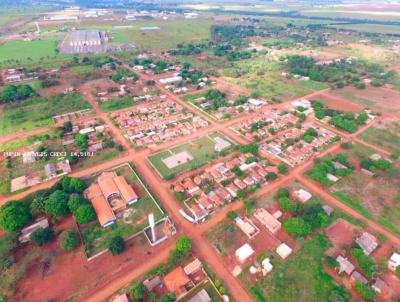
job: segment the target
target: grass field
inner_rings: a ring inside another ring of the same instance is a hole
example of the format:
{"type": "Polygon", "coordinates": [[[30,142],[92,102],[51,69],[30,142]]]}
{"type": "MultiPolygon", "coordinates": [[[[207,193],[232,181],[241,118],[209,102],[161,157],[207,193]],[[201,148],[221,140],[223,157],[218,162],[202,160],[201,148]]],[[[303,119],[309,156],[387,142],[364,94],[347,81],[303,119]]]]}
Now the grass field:
{"type": "Polygon", "coordinates": [[[156,221],[163,217],[164,215],[157,206],[156,202],[141,183],[137,175],[131,169],[129,165],[125,165],[113,170],[119,175],[123,175],[129,184],[132,186],[139,197],[139,201],[132,205],[128,206],[130,213],[126,218],[117,220],[117,222],[106,228],[101,227],[98,223],[93,224],[82,230],[86,253],[90,257],[98,253],[107,248],[107,244],[110,238],[119,235],[126,238],[141,231],[148,226],[147,215],[153,213],[155,217],[156,221]]]}
{"type": "Polygon", "coordinates": [[[362,32],[374,33],[389,34],[397,34],[400,30],[400,26],[394,25],[372,24],[339,24],[337,25],[329,25],[329,27],[338,29],[351,30],[362,32]]]}
{"type": "Polygon", "coordinates": [[[103,112],[109,112],[113,111],[130,107],[134,105],[135,105],[135,103],[132,97],[124,97],[120,98],[114,98],[107,101],[101,102],[98,103],[100,108],[103,112]]]}
{"type": "Polygon", "coordinates": [[[90,104],[85,101],[79,94],[72,94],[68,95],[64,95],[59,97],[56,96],[48,98],[36,97],[25,100],[25,101],[13,103],[5,105],[0,115],[0,134],[3,135],[20,131],[27,131],[50,125],[52,121],[51,117],[55,115],[87,109],[91,108],[90,104]]]}
{"type": "MultiPolygon", "coordinates": [[[[244,285],[250,292],[254,296],[258,296],[258,301],[278,301],[282,302],[303,301],[313,302],[330,301],[332,297],[347,295],[346,290],[335,283],[332,277],[324,271],[324,260],[327,243],[324,237],[317,235],[316,238],[311,239],[304,242],[301,248],[295,254],[284,260],[280,259],[277,255],[273,254],[272,265],[274,266],[273,271],[266,276],[254,282],[250,278],[250,273],[243,273],[239,276],[244,285]]],[[[341,299],[336,301],[345,301],[341,299]]]]}
{"type": "Polygon", "coordinates": [[[195,20],[162,20],[142,21],[138,21],[134,23],[132,28],[126,29],[112,29],[112,37],[114,42],[123,43],[133,43],[141,46],[145,50],[157,50],[174,48],[178,43],[185,42],[206,40],[210,38],[211,19],[197,19],[195,20]],[[157,30],[143,31],[140,27],[148,27],[151,26],[157,26],[161,29],[157,30]]]}
{"type": "Polygon", "coordinates": [[[359,135],[361,139],[367,142],[383,148],[389,151],[394,152],[400,152],[400,122],[391,121],[381,125],[378,122],[378,125],[369,128],[359,135]]]}
{"type": "Polygon", "coordinates": [[[224,78],[229,82],[241,86],[247,89],[254,95],[258,97],[262,97],[269,98],[274,97],[280,99],[295,97],[300,97],[308,94],[313,92],[313,90],[304,86],[304,81],[300,81],[293,79],[289,80],[283,79],[278,74],[274,73],[270,73],[263,75],[251,74],[238,78],[224,78]]]}
{"type": "MultiPolygon", "coordinates": [[[[231,141],[221,134],[217,133],[213,133],[206,136],[204,136],[189,142],[155,154],[148,157],[148,159],[152,165],[162,177],[166,179],[170,179],[184,172],[192,170],[202,166],[207,163],[215,159],[219,156],[219,152],[215,151],[214,148],[215,143],[212,138],[218,137],[222,138],[231,142],[233,147],[233,142],[231,141]],[[174,154],[178,153],[183,151],[187,151],[192,154],[194,159],[186,163],[180,165],[172,169],[170,169],[166,166],[162,160],[174,154]]],[[[229,151],[227,148],[224,152],[229,151]]]]}
{"type": "Polygon", "coordinates": [[[96,67],[93,65],[77,65],[79,66],[74,66],[70,68],[72,72],[77,73],[82,73],[94,71],[96,70],[96,67]]]}
{"type": "Polygon", "coordinates": [[[70,58],[70,56],[60,55],[56,52],[58,41],[54,39],[40,39],[42,40],[26,41],[14,41],[8,42],[0,46],[0,67],[12,67],[16,65],[31,65],[54,62],[59,61],[66,60],[70,58]]]}

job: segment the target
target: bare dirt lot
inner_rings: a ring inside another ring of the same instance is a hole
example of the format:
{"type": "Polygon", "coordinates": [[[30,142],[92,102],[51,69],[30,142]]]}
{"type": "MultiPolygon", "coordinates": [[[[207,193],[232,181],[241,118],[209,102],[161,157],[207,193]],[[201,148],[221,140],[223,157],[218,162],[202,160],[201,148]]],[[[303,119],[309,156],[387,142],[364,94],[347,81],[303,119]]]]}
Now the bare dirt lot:
{"type": "MultiPolygon", "coordinates": [[[[112,256],[108,253],[100,256],[92,261],[88,262],[79,248],[72,252],[65,252],[59,248],[59,242],[56,241],[41,248],[41,253],[46,256],[39,257],[28,265],[26,273],[21,281],[17,283],[16,290],[14,295],[11,300],[17,302],[21,301],[40,302],[50,299],[56,301],[64,301],[71,297],[78,298],[80,294],[99,287],[100,288],[123,273],[132,270],[140,264],[144,262],[158,252],[165,249],[169,246],[170,242],[169,240],[152,249],[143,235],[130,240],[127,244],[127,251],[118,256],[112,256]],[[50,259],[50,266],[47,271],[43,269],[45,261],[50,259]]],[[[67,228],[73,228],[74,224],[72,219],[68,219],[56,228],[56,233],[67,228]]]]}
{"type": "Polygon", "coordinates": [[[346,98],[350,101],[379,111],[395,112],[400,110],[400,92],[388,88],[382,87],[373,87],[369,86],[365,89],[357,89],[357,88],[348,86],[342,89],[336,89],[331,92],[333,95],[346,98]]]}
{"type": "Polygon", "coordinates": [[[349,245],[351,244],[356,233],[358,228],[350,223],[342,219],[338,219],[335,223],[332,224],[326,229],[326,233],[330,241],[333,245],[332,251],[333,253],[341,249],[345,245],[349,245]]]}

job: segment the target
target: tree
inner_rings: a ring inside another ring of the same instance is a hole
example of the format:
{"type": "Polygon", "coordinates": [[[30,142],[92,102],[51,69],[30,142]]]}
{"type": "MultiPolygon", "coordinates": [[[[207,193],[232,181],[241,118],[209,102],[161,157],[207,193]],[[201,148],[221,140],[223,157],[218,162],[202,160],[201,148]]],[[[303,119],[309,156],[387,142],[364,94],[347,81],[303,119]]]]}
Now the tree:
{"type": "Polygon", "coordinates": [[[356,292],[360,295],[360,297],[368,301],[372,301],[375,300],[376,296],[376,293],[374,289],[369,286],[364,284],[360,282],[356,282],[355,287],[356,292]]]}
{"type": "Polygon", "coordinates": [[[77,232],[71,229],[69,230],[67,230],[63,231],[61,235],[60,234],[61,239],[60,243],[60,247],[66,251],[72,251],[79,243],[79,236],[77,232]]]}
{"type": "Polygon", "coordinates": [[[288,166],[286,164],[282,163],[281,162],[278,166],[278,169],[279,173],[284,174],[286,174],[288,171],[288,166]]]}
{"type": "Polygon", "coordinates": [[[21,201],[10,201],[3,205],[0,209],[0,226],[3,230],[10,231],[15,231],[26,225],[32,218],[30,213],[29,208],[26,204],[21,201]]]}
{"type": "Polygon", "coordinates": [[[122,237],[117,235],[111,238],[108,243],[108,248],[112,255],[114,256],[120,254],[124,251],[125,247],[125,243],[122,237]]]}
{"type": "Polygon", "coordinates": [[[297,204],[288,198],[286,197],[282,197],[278,200],[281,210],[286,212],[290,212],[294,213],[297,209],[297,204]]]}
{"type": "Polygon", "coordinates": [[[42,196],[39,195],[34,198],[30,205],[30,209],[33,215],[42,213],[43,211],[44,213],[44,209],[45,201],[46,199],[42,196]]]}
{"type": "Polygon", "coordinates": [[[77,194],[72,194],[69,199],[68,202],[68,207],[70,211],[74,213],[79,207],[87,203],[85,199],[81,196],[77,194]]]}
{"type": "Polygon", "coordinates": [[[276,198],[279,199],[283,197],[287,197],[287,199],[290,195],[290,193],[288,189],[286,188],[281,188],[277,191],[276,196],[276,198]]]}
{"type": "Polygon", "coordinates": [[[185,196],[184,192],[175,192],[175,197],[177,201],[183,201],[185,196]]]}
{"type": "Polygon", "coordinates": [[[283,227],[284,229],[287,233],[296,237],[301,237],[307,235],[311,233],[311,226],[305,222],[303,218],[294,217],[296,218],[290,218],[284,221],[283,223],[283,227]]]}
{"type": "Polygon", "coordinates": [[[88,136],[86,134],[82,134],[78,133],[79,134],[76,134],[74,139],[75,141],[75,143],[79,150],[84,151],[87,149],[88,145],[88,136]]]}
{"type": "Polygon", "coordinates": [[[131,297],[134,301],[141,300],[144,298],[146,291],[146,289],[143,283],[137,283],[135,282],[131,285],[130,294],[131,297]]]}
{"type": "Polygon", "coordinates": [[[87,203],[78,207],[73,213],[75,217],[78,224],[84,224],[89,222],[96,218],[96,214],[91,204],[87,203]]]}
{"type": "Polygon", "coordinates": [[[228,211],[226,214],[226,216],[229,220],[233,220],[237,218],[235,217],[238,217],[238,214],[236,212],[232,211],[228,211]]]}
{"type": "Polygon", "coordinates": [[[255,198],[251,198],[249,199],[244,201],[244,207],[247,215],[251,214],[252,209],[255,207],[256,203],[256,199],[255,198]]]}
{"type": "Polygon", "coordinates": [[[265,178],[267,181],[270,180],[275,180],[278,176],[276,173],[272,172],[268,172],[268,173],[265,178]]]}
{"type": "Polygon", "coordinates": [[[31,233],[30,238],[30,239],[33,244],[41,246],[51,241],[54,237],[54,235],[51,229],[49,228],[39,228],[31,233]]]}
{"type": "Polygon", "coordinates": [[[192,242],[190,238],[186,236],[182,236],[178,238],[175,244],[175,246],[176,250],[180,252],[187,253],[191,251],[192,247],[192,242]]]}
{"type": "Polygon", "coordinates": [[[13,251],[18,245],[18,238],[19,236],[17,232],[10,232],[0,237],[0,273],[4,270],[9,268],[13,265],[14,261],[14,256],[13,251]]]}
{"type": "Polygon", "coordinates": [[[45,212],[48,214],[60,217],[65,217],[68,213],[68,194],[60,190],[55,190],[49,197],[45,202],[45,212]]]}

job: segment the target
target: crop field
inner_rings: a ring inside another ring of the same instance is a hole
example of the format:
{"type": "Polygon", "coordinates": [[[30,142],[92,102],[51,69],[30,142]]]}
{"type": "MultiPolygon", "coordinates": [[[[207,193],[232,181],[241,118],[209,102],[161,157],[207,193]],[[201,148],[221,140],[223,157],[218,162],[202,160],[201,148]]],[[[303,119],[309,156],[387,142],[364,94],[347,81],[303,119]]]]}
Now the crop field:
{"type": "Polygon", "coordinates": [[[66,60],[71,57],[63,55],[59,55],[56,51],[58,42],[56,39],[40,39],[42,40],[26,41],[14,41],[8,42],[0,46],[0,67],[6,67],[18,65],[32,65],[66,60]]]}
{"type": "Polygon", "coordinates": [[[137,174],[133,171],[129,165],[126,165],[113,169],[118,175],[122,175],[133,188],[140,198],[135,204],[128,206],[123,218],[117,220],[117,222],[106,228],[101,227],[98,223],[91,224],[82,230],[82,233],[85,245],[86,253],[90,257],[102,251],[107,248],[107,244],[110,238],[118,235],[127,238],[141,231],[148,226],[147,218],[148,214],[153,213],[155,217],[156,221],[163,217],[164,215],[158,207],[154,198],[149,193],[142,184],[137,174]]]}
{"type": "MultiPolygon", "coordinates": [[[[213,133],[196,139],[189,142],[155,154],[148,157],[149,160],[152,165],[163,178],[170,179],[184,172],[196,169],[217,158],[220,153],[214,150],[215,143],[214,138],[219,137],[230,142],[232,145],[235,144],[220,133],[213,133]],[[193,160],[179,165],[171,169],[166,166],[162,160],[171,156],[171,155],[179,153],[184,151],[188,151],[193,156],[193,160]]],[[[231,148],[224,150],[224,152],[228,152],[231,148]]]]}
{"type": "Polygon", "coordinates": [[[339,51],[344,53],[348,56],[353,56],[371,63],[375,63],[380,64],[384,66],[388,66],[392,64],[398,63],[398,55],[392,51],[388,49],[381,46],[371,45],[367,45],[356,43],[351,43],[344,46],[338,46],[334,48],[339,51]]]}
{"type": "Polygon", "coordinates": [[[152,21],[143,21],[135,22],[132,28],[124,29],[112,29],[112,37],[114,42],[123,43],[132,43],[140,46],[145,50],[157,50],[174,48],[178,43],[185,42],[206,40],[210,38],[211,19],[198,19],[196,20],[166,20],[162,21],[158,20],[152,21]],[[141,27],[152,27],[156,26],[160,28],[159,30],[141,30],[141,27]]]}
{"type": "Polygon", "coordinates": [[[380,121],[360,134],[361,139],[367,142],[383,148],[391,152],[400,153],[400,123],[392,120],[388,120],[384,121],[380,121]]]}
{"type": "Polygon", "coordinates": [[[52,116],[60,114],[92,108],[83,98],[83,97],[77,94],[64,95],[66,96],[48,98],[34,97],[21,102],[8,104],[4,106],[3,110],[0,113],[0,134],[3,135],[20,131],[27,131],[46,126],[52,124],[52,116]]]}

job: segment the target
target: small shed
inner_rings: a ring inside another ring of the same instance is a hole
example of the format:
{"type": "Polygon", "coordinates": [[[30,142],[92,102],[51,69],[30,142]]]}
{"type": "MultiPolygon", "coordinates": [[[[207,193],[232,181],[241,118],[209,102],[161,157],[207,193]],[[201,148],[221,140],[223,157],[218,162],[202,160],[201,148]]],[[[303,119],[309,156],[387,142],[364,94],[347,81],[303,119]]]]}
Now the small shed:
{"type": "Polygon", "coordinates": [[[239,262],[242,263],[243,263],[250,257],[255,253],[254,249],[248,244],[247,243],[245,244],[235,251],[235,255],[239,262]]]}
{"type": "Polygon", "coordinates": [[[283,243],[275,250],[282,259],[286,259],[292,252],[292,250],[287,244],[283,243]]]}

